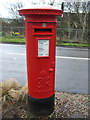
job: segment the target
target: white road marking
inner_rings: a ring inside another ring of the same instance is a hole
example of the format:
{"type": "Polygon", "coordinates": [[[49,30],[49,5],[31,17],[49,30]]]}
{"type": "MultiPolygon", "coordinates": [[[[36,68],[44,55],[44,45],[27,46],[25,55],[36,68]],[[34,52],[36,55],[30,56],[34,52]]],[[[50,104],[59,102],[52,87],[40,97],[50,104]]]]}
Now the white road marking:
{"type": "Polygon", "coordinates": [[[26,54],[18,53],[1,53],[3,54],[14,55],[24,55],[26,54]]]}
{"type": "Polygon", "coordinates": [[[58,58],[62,59],[60,58],[65,59],[71,59],[84,60],[90,60],[90,58],[82,58],[76,57],[72,57],[60,56],[56,56],[56,58],[58,58]]]}
{"type": "Polygon", "coordinates": [[[16,58],[12,58],[15,60],[16,60],[16,58]]]}
{"type": "MultiPolygon", "coordinates": [[[[61,56],[56,56],[57,59],[70,59],[83,60],[90,60],[90,58],[86,58],[74,57],[61,56]]],[[[26,54],[20,53],[2,53],[2,54],[15,55],[22,55],[22,56],[26,54]]]]}
{"type": "Polygon", "coordinates": [[[1,47],[5,46],[9,46],[13,47],[16,46],[14,47],[23,46],[27,46],[24,44],[4,44],[0,43],[0,46],[3,46],[1,47]]]}

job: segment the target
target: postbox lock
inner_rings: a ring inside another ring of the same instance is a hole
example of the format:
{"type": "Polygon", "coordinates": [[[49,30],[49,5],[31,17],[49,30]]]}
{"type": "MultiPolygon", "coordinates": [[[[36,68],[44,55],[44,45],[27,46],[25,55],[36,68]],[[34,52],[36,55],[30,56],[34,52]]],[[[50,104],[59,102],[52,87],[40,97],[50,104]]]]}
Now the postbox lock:
{"type": "Polygon", "coordinates": [[[50,67],[49,72],[53,72],[54,70],[55,69],[51,68],[50,67]]]}
{"type": "Polygon", "coordinates": [[[44,23],[42,25],[43,27],[47,27],[45,26],[48,24],[44,23]]]}

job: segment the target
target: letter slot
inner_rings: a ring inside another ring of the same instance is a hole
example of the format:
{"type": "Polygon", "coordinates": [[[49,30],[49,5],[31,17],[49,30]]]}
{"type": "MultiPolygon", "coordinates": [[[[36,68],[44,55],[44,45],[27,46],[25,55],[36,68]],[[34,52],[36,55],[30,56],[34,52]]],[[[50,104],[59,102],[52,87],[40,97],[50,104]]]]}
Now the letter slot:
{"type": "Polygon", "coordinates": [[[52,33],[52,29],[50,28],[43,28],[45,29],[41,28],[35,28],[34,31],[35,33],[39,33],[40,31],[40,33],[47,32],[45,33],[49,32],[47,33],[52,33]]]}

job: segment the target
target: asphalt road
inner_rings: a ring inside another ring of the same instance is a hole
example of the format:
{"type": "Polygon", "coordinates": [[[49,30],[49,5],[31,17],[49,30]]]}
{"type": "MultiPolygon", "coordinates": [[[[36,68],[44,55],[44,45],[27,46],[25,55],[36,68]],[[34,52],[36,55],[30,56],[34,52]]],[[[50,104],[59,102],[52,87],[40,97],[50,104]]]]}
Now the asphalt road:
{"type": "MultiPolygon", "coordinates": [[[[55,89],[59,91],[69,92],[85,94],[88,94],[88,49],[84,48],[71,48],[61,47],[57,47],[56,50],[56,84],[55,89]]],[[[20,85],[22,85],[27,84],[26,65],[25,49],[25,45],[21,45],[7,44],[0,44],[0,81],[3,81],[8,79],[9,78],[14,78],[19,81],[20,85]]]]}

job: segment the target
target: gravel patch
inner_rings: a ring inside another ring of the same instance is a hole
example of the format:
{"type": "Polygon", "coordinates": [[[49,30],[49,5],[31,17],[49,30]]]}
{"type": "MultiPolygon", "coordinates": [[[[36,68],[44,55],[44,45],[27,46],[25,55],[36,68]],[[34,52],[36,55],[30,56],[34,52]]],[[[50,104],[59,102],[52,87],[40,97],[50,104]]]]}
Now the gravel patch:
{"type": "Polygon", "coordinates": [[[54,113],[56,118],[86,118],[88,117],[88,113],[89,101],[88,102],[89,95],[85,95],[75,94],[60,92],[56,92],[55,95],[55,109],[54,113]]]}
{"type": "Polygon", "coordinates": [[[34,120],[36,119],[37,120],[45,120],[55,118],[89,118],[88,110],[89,108],[89,99],[90,95],[88,95],[74,94],[68,93],[57,91],[55,93],[55,109],[54,111],[50,116],[42,118],[37,118],[29,113],[27,110],[27,99],[26,101],[27,95],[24,99],[24,100],[21,101],[21,100],[16,101],[3,105],[2,110],[2,117],[5,118],[34,118],[34,120]]]}

